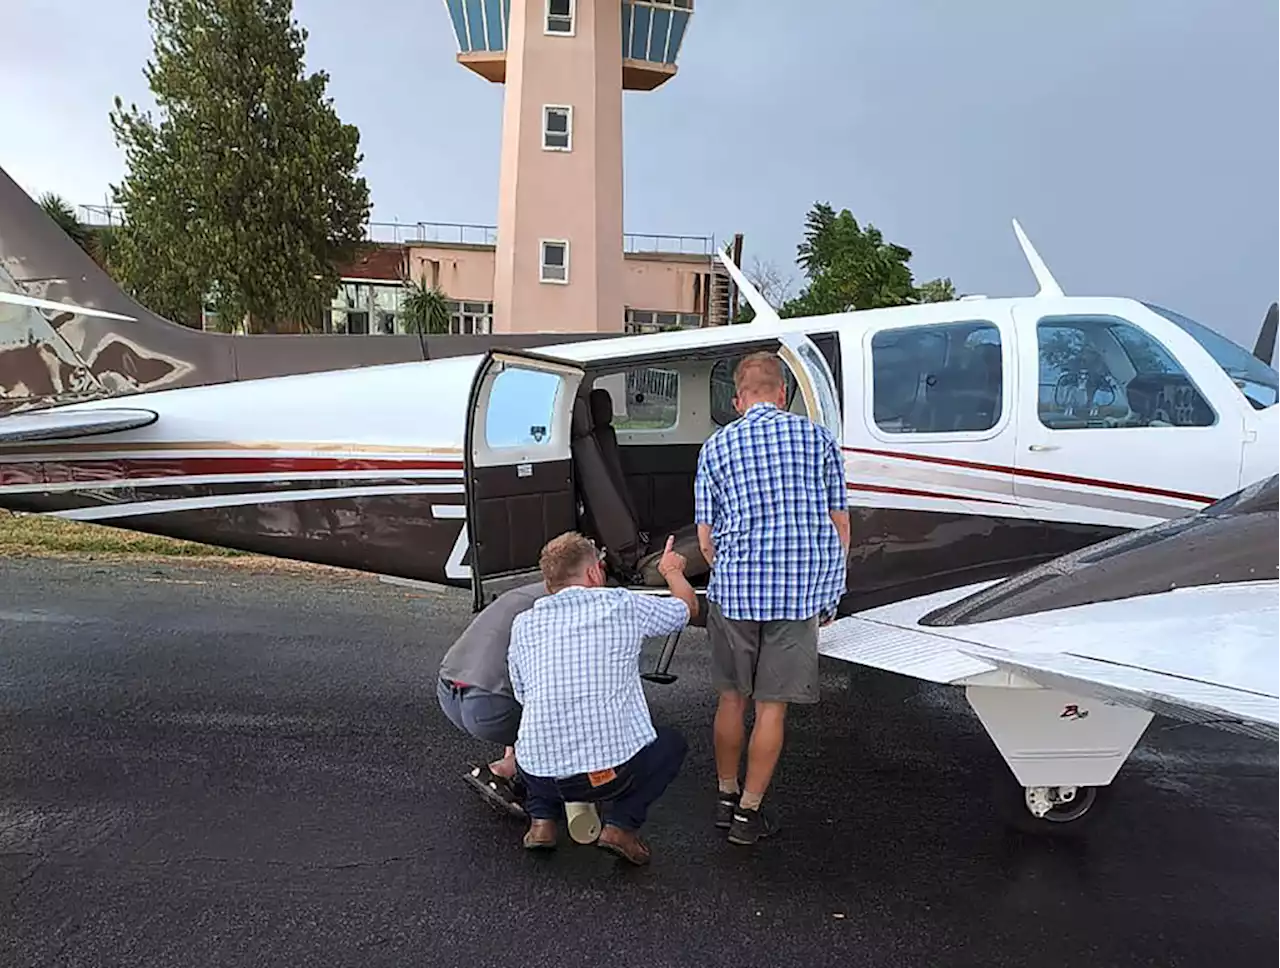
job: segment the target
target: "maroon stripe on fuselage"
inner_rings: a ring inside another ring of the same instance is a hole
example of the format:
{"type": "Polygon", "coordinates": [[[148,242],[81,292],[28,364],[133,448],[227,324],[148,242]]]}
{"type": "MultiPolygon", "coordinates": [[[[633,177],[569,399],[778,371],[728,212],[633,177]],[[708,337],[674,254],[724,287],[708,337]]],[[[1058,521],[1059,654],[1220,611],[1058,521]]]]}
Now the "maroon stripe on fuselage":
{"type": "Polygon", "coordinates": [[[0,485],[49,484],[144,478],[256,474],[263,473],[331,473],[339,476],[345,472],[384,470],[389,472],[433,470],[461,471],[463,465],[460,460],[441,460],[335,457],[236,456],[232,457],[171,457],[70,460],[55,458],[14,463],[0,463],[0,485]]]}
{"type": "Polygon", "coordinates": [[[983,497],[942,493],[887,485],[878,485],[847,482],[846,487],[850,490],[904,496],[998,504],[1012,506],[1015,502],[983,497]]]}
{"type": "Polygon", "coordinates": [[[1183,492],[1121,482],[1107,481],[1079,476],[1025,468],[1018,468],[961,459],[892,451],[850,447],[843,447],[845,452],[913,461],[969,469],[993,472],[1028,478],[1102,488],[1205,504],[1213,503],[1214,498],[1183,492]]]}
{"type": "Polygon", "coordinates": [[[0,506],[11,510],[33,512],[58,512],[109,505],[118,506],[162,500],[212,498],[242,494],[249,498],[245,503],[271,503],[275,495],[287,492],[379,488],[429,488],[435,485],[446,485],[453,489],[449,493],[460,491],[461,482],[455,479],[409,478],[388,475],[384,477],[355,479],[348,477],[290,478],[263,481],[223,480],[194,482],[184,477],[166,477],[143,484],[114,484],[110,487],[95,487],[93,482],[84,480],[82,488],[8,493],[0,490],[0,506]]]}

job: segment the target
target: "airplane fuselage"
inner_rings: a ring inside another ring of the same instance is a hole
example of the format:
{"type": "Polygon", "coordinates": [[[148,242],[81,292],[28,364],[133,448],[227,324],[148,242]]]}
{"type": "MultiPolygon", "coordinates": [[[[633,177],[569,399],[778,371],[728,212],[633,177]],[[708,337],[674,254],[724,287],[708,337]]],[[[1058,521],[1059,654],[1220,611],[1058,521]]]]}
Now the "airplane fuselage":
{"type": "MultiPolygon", "coordinates": [[[[832,390],[854,522],[846,611],[1002,576],[1118,533],[1189,513],[1273,471],[1278,461],[1276,406],[1253,407],[1227,370],[1189,333],[1152,308],[1125,298],[1039,298],[958,302],[549,346],[536,353],[580,371],[561,376],[571,394],[602,385],[613,395],[617,444],[641,529],[665,531],[692,514],[692,478],[698,447],[733,414],[725,412],[724,391],[735,358],[792,332],[822,353],[831,387],[818,370],[793,372],[798,410],[832,390]]],[[[501,471],[535,489],[548,467],[572,482],[567,401],[544,404],[537,395],[500,400],[493,383],[476,383],[488,357],[471,356],[137,394],[47,411],[68,418],[95,408],[137,407],[158,414],[152,425],[119,432],[0,446],[0,507],[110,525],[290,558],[463,587],[473,583],[468,473],[501,471]],[[505,407],[517,425],[535,428],[504,464],[501,448],[477,455],[479,424],[505,407]]],[[[524,520],[510,509],[507,528],[528,533],[524,546],[535,548],[573,515],[524,520]]]]}

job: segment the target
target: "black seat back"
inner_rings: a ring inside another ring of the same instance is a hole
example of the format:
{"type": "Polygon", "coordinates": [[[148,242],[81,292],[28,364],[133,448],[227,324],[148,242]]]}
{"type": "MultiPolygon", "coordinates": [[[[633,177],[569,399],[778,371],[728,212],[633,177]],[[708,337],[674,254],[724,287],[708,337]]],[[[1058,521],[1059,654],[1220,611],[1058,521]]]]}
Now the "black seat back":
{"type": "Polygon", "coordinates": [[[592,432],[596,439],[607,468],[631,515],[638,523],[639,519],[627,482],[621,459],[621,453],[617,440],[616,432],[612,424],[613,414],[612,398],[608,390],[603,388],[595,388],[590,393],[589,398],[592,432]]]}
{"type": "Polygon", "coordinates": [[[604,456],[594,429],[588,400],[578,396],[574,403],[571,431],[571,448],[578,494],[582,504],[586,526],[605,547],[607,564],[611,572],[622,578],[631,576],[644,550],[636,520],[624,495],[625,489],[620,490],[604,456]]]}

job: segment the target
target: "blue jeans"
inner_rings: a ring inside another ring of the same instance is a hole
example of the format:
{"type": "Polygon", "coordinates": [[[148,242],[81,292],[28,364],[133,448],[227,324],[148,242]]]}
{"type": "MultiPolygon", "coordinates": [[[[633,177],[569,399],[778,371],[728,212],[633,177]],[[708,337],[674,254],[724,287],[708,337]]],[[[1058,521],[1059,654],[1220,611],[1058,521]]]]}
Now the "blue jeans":
{"type": "Polygon", "coordinates": [[[615,767],[616,777],[600,786],[593,786],[585,773],[557,779],[528,775],[517,763],[517,771],[528,792],[524,807],[530,819],[554,820],[558,818],[565,802],[599,802],[602,822],[629,832],[638,831],[647,818],[648,811],[678,774],[687,752],[687,743],[682,734],[672,728],[658,727],[656,739],[643,748],[625,763],[615,767]]]}

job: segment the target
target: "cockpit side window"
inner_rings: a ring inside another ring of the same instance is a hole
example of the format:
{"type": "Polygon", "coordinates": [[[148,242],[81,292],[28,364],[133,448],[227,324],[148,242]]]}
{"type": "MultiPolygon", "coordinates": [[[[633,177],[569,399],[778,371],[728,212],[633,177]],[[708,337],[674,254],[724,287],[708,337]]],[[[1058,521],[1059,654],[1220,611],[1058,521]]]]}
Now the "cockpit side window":
{"type": "Polygon", "coordinates": [[[1173,355],[1149,334],[1130,323],[1114,317],[1048,317],[1038,322],[1039,378],[1038,409],[1040,422],[1050,430],[1163,427],[1207,427],[1215,424],[1218,415],[1173,355]]]}
{"type": "Polygon", "coordinates": [[[1003,405],[1003,371],[1000,333],[995,325],[982,319],[960,322],[882,330],[871,338],[873,417],[879,431],[894,434],[940,433],[990,430],[1000,421],[1003,405]]]}

